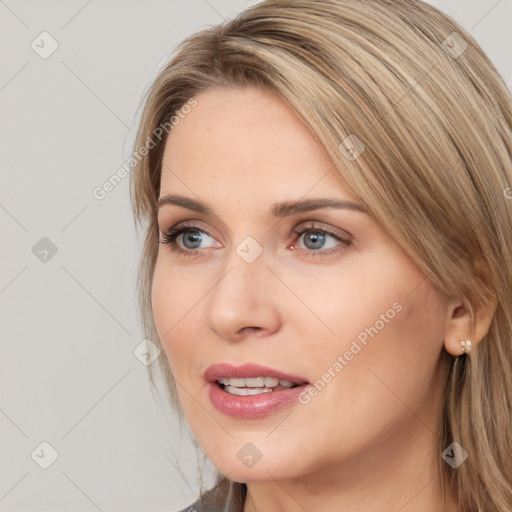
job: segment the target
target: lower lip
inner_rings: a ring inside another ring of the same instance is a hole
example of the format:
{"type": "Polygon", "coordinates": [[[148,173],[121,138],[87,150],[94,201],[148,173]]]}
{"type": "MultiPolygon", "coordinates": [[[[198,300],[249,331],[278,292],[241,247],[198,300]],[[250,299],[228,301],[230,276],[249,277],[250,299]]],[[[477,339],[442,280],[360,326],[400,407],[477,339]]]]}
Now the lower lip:
{"type": "Polygon", "coordinates": [[[298,396],[309,384],[300,385],[290,389],[266,392],[256,395],[234,395],[222,390],[216,383],[209,383],[209,396],[212,403],[218,410],[227,415],[247,419],[263,417],[268,415],[295,400],[298,396]]]}

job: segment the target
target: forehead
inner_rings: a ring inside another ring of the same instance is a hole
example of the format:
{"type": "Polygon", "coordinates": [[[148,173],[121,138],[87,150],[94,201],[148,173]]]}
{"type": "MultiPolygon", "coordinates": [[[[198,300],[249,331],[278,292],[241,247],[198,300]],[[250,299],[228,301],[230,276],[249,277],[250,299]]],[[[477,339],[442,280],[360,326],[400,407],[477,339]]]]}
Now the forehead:
{"type": "Polygon", "coordinates": [[[196,97],[197,104],[171,131],[166,142],[163,159],[161,186],[162,192],[176,191],[185,192],[189,188],[198,195],[217,193],[233,197],[233,190],[237,190],[237,197],[242,198],[253,193],[266,194],[272,193],[276,198],[290,195],[292,189],[295,195],[304,195],[314,187],[314,192],[337,191],[346,198],[354,199],[334,168],[333,163],[321,145],[314,137],[300,117],[276,94],[270,91],[253,88],[214,90],[204,92],[196,97]]]}

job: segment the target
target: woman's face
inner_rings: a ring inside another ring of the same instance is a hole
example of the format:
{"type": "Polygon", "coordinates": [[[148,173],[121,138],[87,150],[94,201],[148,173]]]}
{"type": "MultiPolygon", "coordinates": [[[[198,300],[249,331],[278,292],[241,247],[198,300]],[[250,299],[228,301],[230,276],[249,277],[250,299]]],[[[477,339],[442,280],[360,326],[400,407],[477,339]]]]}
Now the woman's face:
{"type": "Polygon", "coordinates": [[[293,208],[274,205],[324,200],[358,203],[324,151],[298,117],[274,93],[249,88],[232,91],[209,91],[196,97],[197,104],[172,130],[165,146],[160,199],[173,195],[188,198],[181,206],[168,199],[160,207],[158,217],[161,241],[173,227],[189,227],[174,239],[174,245],[160,243],[151,296],[155,322],[176,382],[181,404],[192,431],[215,466],[234,481],[249,482],[307,478],[359,478],[389,467],[390,456],[417,476],[440,454],[435,451],[447,365],[443,342],[449,316],[446,299],[386,233],[366,212],[347,207],[293,208]],[[251,363],[267,368],[249,370],[238,375],[235,369],[251,363]],[[211,381],[219,377],[239,379],[225,382],[230,392],[211,381]],[[273,378],[290,377],[281,389],[273,378]],[[235,367],[232,373],[225,367],[210,368],[223,363],[235,367]],[[289,380],[302,386],[286,389],[289,380]],[[198,202],[205,206],[201,211],[191,207],[198,202]]]}

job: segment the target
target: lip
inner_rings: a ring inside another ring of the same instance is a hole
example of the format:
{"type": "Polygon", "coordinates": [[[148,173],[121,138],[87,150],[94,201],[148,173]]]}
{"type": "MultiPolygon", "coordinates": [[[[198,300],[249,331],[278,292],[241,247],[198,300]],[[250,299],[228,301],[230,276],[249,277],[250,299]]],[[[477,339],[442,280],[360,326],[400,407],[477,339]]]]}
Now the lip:
{"type": "Polygon", "coordinates": [[[304,378],[288,374],[282,371],[251,363],[237,367],[224,363],[210,366],[203,375],[208,385],[209,397],[213,406],[221,412],[229,416],[245,419],[252,419],[266,416],[296,400],[298,396],[310,384],[304,378]],[[221,377],[230,378],[248,378],[262,376],[271,377],[290,381],[299,385],[293,388],[263,393],[258,395],[234,395],[222,390],[216,380],[221,377]]]}
{"type": "Polygon", "coordinates": [[[210,383],[214,383],[217,379],[222,377],[229,378],[242,378],[273,377],[282,380],[287,380],[297,384],[303,384],[308,383],[307,379],[301,377],[288,374],[279,370],[252,363],[247,363],[241,366],[236,367],[227,363],[213,364],[205,371],[204,376],[205,380],[210,383]]]}

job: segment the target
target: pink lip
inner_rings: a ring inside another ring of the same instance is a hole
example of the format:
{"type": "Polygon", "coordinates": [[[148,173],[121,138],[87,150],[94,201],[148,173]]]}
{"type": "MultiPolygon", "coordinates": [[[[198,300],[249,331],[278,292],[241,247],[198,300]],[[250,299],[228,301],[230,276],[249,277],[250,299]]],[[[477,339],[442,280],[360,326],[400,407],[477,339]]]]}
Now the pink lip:
{"type": "Polygon", "coordinates": [[[282,380],[287,380],[299,384],[307,383],[307,380],[301,377],[295,376],[267,367],[252,363],[247,363],[238,367],[233,366],[227,363],[211,365],[204,373],[204,377],[207,382],[214,382],[219,378],[223,377],[228,378],[238,378],[273,377],[282,380]]]}
{"type": "Polygon", "coordinates": [[[298,396],[309,384],[304,378],[291,375],[283,372],[259,365],[248,363],[236,368],[229,364],[218,364],[210,366],[203,376],[208,383],[209,397],[214,407],[226,415],[247,419],[263,417],[271,413],[295,400],[298,396]],[[300,384],[293,388],[253,395],[241,396],[231,394],[222,390],[216,380],[221,377],[230,378],[248,378],[261,376],[272,377],[300,384]]]}

